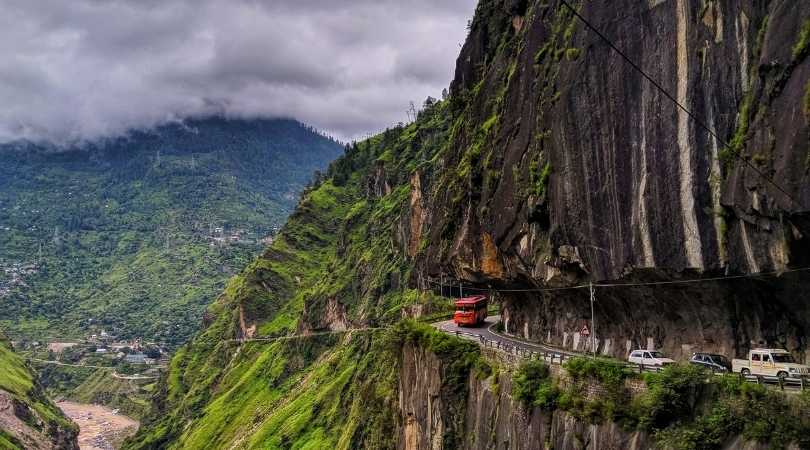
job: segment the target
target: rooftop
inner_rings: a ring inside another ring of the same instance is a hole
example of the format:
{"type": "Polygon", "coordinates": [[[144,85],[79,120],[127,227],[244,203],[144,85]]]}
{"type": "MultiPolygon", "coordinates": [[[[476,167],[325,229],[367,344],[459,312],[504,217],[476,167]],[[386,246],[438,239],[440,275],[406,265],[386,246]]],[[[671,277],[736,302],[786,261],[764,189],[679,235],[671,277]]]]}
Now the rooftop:
{"type": "Polygon", "coordinates": [[[474,305],[487,300],[486,296],[480,295],[468,297],[457,299],[455,302],[456,306],[474,305]]]}

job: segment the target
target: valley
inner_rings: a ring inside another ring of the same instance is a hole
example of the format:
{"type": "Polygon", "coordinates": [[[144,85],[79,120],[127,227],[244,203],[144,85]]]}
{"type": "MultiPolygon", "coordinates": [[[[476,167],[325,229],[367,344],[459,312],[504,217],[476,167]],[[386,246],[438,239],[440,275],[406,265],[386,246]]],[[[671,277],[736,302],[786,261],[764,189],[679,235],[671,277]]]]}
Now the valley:
{"type": "Polygon", "coordinates": [[[5,162],[0,169],[0,304],[8,314],[0,319],[0,324],[16,341],[41,342],[80,338],[105,330],[127,339],[142,338],[174,348],[195,332],[204,306],[231,274],[250,261],[274,235],[296,203],[298,193],[309,182],[314,171],[322,168],[341,151],[340,145],[294,121],[232,120],[209,118],[148,130],[136,130],[125,137],[66,149],[7,144],[0,149],[5,162]]]}

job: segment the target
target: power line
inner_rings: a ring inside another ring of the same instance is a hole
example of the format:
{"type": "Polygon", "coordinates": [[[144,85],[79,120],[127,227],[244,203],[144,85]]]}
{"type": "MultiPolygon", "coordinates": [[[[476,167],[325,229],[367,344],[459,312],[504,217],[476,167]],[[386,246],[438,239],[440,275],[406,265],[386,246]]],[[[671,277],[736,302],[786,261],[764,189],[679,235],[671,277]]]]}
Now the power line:
{"type": "Polygon", "coordinates": [[[683,105],[656,81],[645,72],[609,39],[588,21],[573,7],[565,0],[560,0],[562,4],[568,8],[573,14],[606,43],[617,53],[634,69],[680,109],[686,113],[689,117],[717,141],[730,150],[732,155],[741,161],[763,179],[775,187],[797,206],[802,207],[802,205],[796,200],[782,187],[735,151],[728,142],[722,139],[707,125],[698,117],[683,105]]]}
{"type": "MultiPolygon", "coordinates": [[[[810,271],[810,267],[800,267],[802,268],[788,269],[779,271],[761,272],[748,274],[681,280],[656,281],[652,282],[616,283],[591,283],[565,287],[547,288],[509,289],[488,289],[465,286],[464,289],[468,291],[486,292],[493,290],[496,292],[550,292],[582,289],[599,288],[630,287],[656,286],[665,285],[687,284],[720,281],[726,281],[750,278],[758,278],[772,276],[780,276],[787,273],[807,272],[810,271]]],[[[430,283],[436,285],[435,281],[429,280],[430,283]]]]}

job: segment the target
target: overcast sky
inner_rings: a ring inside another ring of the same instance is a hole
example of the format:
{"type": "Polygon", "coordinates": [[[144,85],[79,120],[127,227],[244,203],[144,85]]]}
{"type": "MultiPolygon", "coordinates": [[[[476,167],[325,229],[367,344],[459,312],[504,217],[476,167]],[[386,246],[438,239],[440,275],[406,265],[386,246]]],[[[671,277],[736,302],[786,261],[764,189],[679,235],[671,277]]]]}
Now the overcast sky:
{"type": "Polygon", "coordinates": [[[429,95],[438,97],[451,80],[457,54],[466,34],[466,21],[473,16],[476,0],[0,0],[0,140],[44,139],[60,143],[120,134],[131,128],[148,127],[171,120],[223,111],[231,116],[293,117],[345,139],[376,131],[404,119],[409,100],[419,104],[429,95]]]}

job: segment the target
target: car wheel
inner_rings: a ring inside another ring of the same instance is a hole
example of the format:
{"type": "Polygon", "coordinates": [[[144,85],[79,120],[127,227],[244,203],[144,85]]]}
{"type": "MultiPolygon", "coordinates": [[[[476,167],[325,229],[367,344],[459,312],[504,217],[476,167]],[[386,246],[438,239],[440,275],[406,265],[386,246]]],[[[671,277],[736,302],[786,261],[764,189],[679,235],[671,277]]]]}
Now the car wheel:
{"type": "Polygon", "coordinates": [[[779,371],[781,372],[778,372],[777,377],[781,380],[779,381],[784,381],[784,379],[788,377],[788,373],[783,371],[779,371]]]}
{"type": "Polygon", "coordinates": [[[750,370],[746,368],[744,368],[741,370],[741,374],[746,376],[750,375],[750,370]]]}

